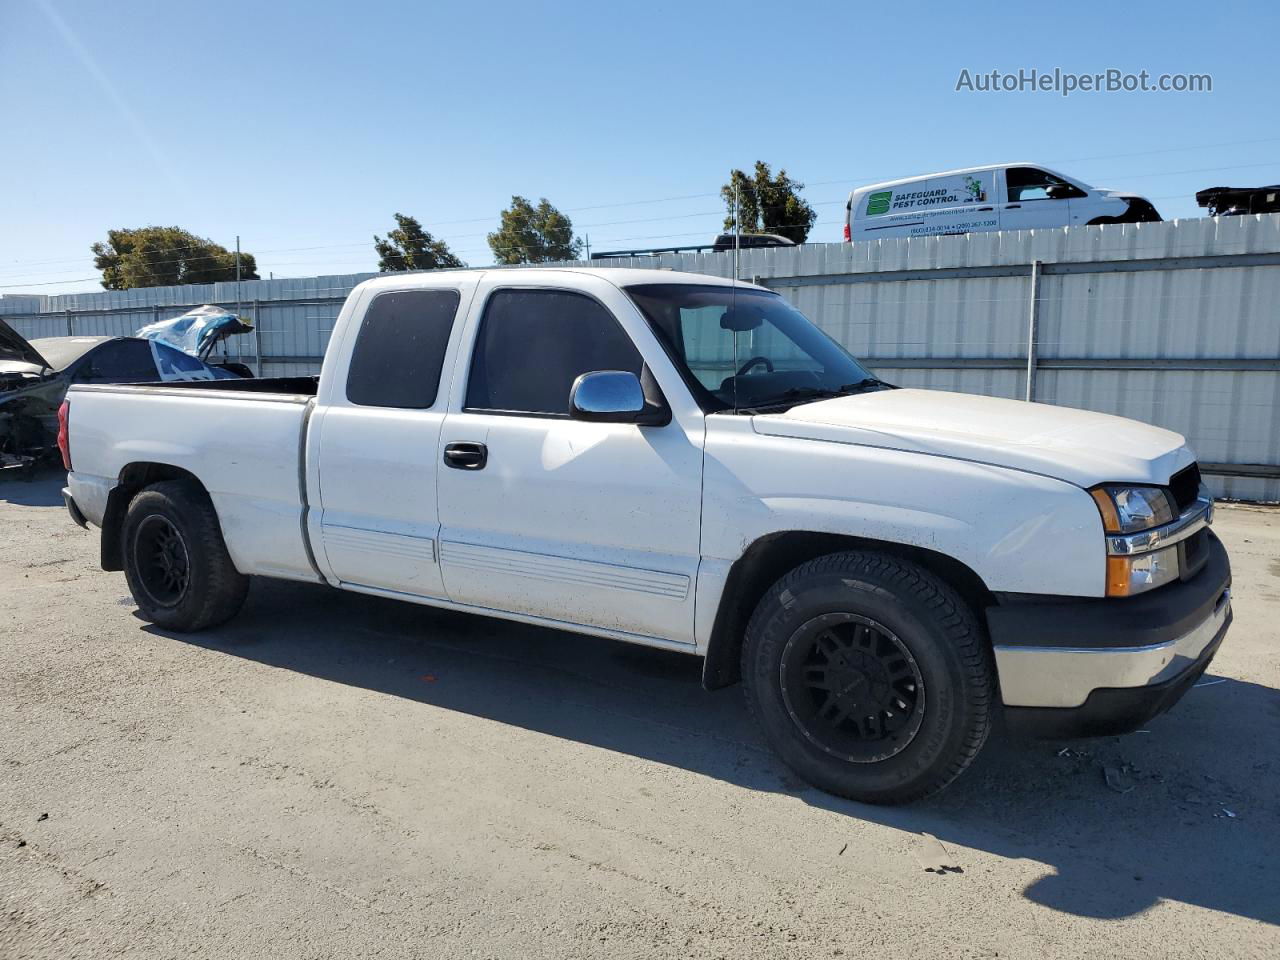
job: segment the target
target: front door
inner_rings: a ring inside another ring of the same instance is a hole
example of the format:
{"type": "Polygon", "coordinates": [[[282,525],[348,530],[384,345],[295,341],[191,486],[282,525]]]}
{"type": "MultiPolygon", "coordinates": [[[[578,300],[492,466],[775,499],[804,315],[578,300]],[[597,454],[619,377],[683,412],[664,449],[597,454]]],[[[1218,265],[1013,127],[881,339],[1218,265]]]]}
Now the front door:
{"type": "Polygon", "coordinates": [[[442,434],[440,476],[441,561],[448,598],[460,603],[586,626],[638,638],[692,643],[694,584],[698,566],[702,457],[702,421],[683,407],[665,427],[586,422],[568,417],[570,388],[580,374],[602,370],[627,370],[648,378],[659,347],[637,311],[615,286],[598,278],[580,278],[594,294],[556,288],[554,274],[522,279],[519,288],[502,283],[502,274],[490,274],[478,292],[470,369],[461,368],[442,434]]]}
{"type": "Polygon", "coordinates": [[[1036,229],[1071,225],[1070,206],[1071,198],[1085,198],[1085,192],[1050,172],[1032,167],[1008,167],[1003,172],[1005,202],[1001,205],[1000,222],[1002,230],[1036,229]]]}
{"type": "Polygon", "coordinates": [[[1011,166],[1004,171],[1004,200],[1000,212],[1000,230],[1026,230],[1050,227],[1068,227],[1071,223],[1071,201],[1088,196],[1082,189],[1056,175],[1033,166],[1011,166]]]}
{"type": "Polygon", "coordinates": [[[311,450],[317,459],[320,500],[317,561],[331,578],[345,584],[437,598],[445,596],[438,560],[437,468],[439,436],[446,409],[456,317],[465,311],[476,282],[465,275],[454,275],[432,287],[403,290],[374,289],[366,296],[364,313],[346,371],[335,371],[333,395],[323,399],[311,450]]]}

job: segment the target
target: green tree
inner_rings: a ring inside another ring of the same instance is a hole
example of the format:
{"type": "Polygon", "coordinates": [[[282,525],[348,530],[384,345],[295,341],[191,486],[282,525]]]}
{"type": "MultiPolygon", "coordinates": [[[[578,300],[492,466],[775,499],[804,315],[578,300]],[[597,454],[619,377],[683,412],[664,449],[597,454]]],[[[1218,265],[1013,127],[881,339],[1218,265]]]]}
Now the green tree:
{"type": "Polygon", "coordinates": [[[395,212],[394,217],[398,225],[397,229],[390,231],[385,239],[375,235],[374,240],[375,249],[379,256],[379,272],[390,272],[465,267],[465,263],[452,253],[444,241],[434,239],[430,233],[424,230],[416,218],[395,212]]]}
{"type": "Polygon", "coordinates": [[[488,235],[488,243],[497,261],[504,264],[528,263],[577,259],[582,249],[582,240],[574,238],[571,220],[542,197],[536,208],[521,196],[513,196],[511,206],[501,212],[501,225],[498,231],[488,235]]]}
{"type": "MultiPolygon", "coordinates": [[[[108,290],[236,280],[236,254],[222,246],[177,227],[146,226],[141,228],[109,230],[107,241],[94,243],[91,247],[96,267],[102,271],[102,286],[108,290]]],[[[255,257],[243,251],[240,255],[240,279],[258,279],[255,257]]]]}
{"type": "Polygon", "coordinates": [[[799,195],[804,185],[789,178],[784,168],[774,176],[768,164],[757,160],[751,177],[739,169],[732,170],[730,180],[720,191],[728,209],[723,228],[727,231],[734,231],[734,216],[735,194],[738,194],[742,233],[768,233],[780,235],[797,243],[805,241],[817,217],[816,211],[799,195]]]}

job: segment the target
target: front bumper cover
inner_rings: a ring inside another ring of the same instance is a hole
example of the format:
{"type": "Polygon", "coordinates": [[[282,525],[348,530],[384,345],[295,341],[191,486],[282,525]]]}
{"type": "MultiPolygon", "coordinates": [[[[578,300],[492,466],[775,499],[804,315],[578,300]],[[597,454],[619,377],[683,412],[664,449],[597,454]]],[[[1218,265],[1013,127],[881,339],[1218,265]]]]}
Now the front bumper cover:
{"type": "Polygon", "coordinates": [[[1064,598],[1025,599],[990,608],[987,613],[1003,701],[1011,728],[1045,736],[1097,736],[1131,731],[1172,706],[1206,669],[1232,621],[1230,598],[1231,571],[1226,552],[1216,537],[1209,533],[1209,559],[1195,577],[1134,598],[1087,600],[1064,598]]]}

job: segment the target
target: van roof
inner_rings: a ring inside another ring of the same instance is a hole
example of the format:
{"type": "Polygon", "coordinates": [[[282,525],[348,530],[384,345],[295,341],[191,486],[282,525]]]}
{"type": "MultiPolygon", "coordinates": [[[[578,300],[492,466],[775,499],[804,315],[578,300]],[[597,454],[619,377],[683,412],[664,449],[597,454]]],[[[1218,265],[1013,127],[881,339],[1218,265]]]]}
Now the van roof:
{"type": "Polygon", "coordinates": [[[1028,161],[993,164],[929,173],[880,182],[856,188],[852,191],[851,196],[869,191],[890,188],[917,181],[939,177],[978,173],[1011,167],[1030,166],[1061,176],[1045,165],[1028,161]]]}

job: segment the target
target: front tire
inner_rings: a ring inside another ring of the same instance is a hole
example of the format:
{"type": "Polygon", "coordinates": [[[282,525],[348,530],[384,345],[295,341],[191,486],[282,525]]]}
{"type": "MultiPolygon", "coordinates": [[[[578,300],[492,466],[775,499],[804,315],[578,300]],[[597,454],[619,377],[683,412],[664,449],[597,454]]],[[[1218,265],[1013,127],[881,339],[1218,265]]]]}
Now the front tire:
{"type": "Polygon", "coordinates": [[[180,632],[193,632],[223,623],[238,612],[247,594],[249,579],[237,571],[227,550],[215,510],[206,492],[190,481],[166,481],[149,486],[133,497],[124,519],[121,538],[126,579],[142,618],[164,628],[180,632]]]}
{"type": "Polygon", "coordinates": [[[885,804],[906,803],[936,793],[957,777],[976,756],[989,734],[995,675],[982,631],[971,609],[952,588],[917,564],[871,551],[828,555],[801,565],[779,581],[760,601],[748,625],[741,659],[746,699],[769,744],[794,771],[820,789],[856,800],[885,804]]]}

